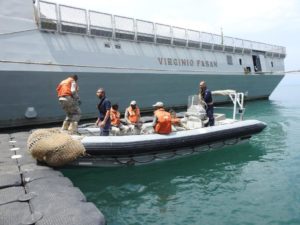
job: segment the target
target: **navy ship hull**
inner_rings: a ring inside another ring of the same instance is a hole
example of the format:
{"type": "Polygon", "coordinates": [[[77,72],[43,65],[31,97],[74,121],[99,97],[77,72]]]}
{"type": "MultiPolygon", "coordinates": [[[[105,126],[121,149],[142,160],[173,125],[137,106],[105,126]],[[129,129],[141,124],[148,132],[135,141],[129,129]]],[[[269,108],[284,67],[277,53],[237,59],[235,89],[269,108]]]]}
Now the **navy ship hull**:
{"type": "MultiPolygon", "coordinates": [[[[80,96],[82,103],[81,107],[82,113],[82,119],[97,118],[97,112],[96,105],[98,101],[95,94],[97,88],[102,87],[106,89],[107,95],[112,103],[118,103],[122,112],[132,99],[136,100],[142,111],[150,111],[154,102],[159,101],[165,102],[166,106],[170,108],[175,107],[185,107],[187,104],[187,96],[197,93],[199,82],[204,79],[211,90],[226,89],[232,89],[246,93],[246,100],[263,99],[267,99],[274,89],[283,77],[283,75],[230,75],[178,74],[164,74],[158,73],[154,74],[130,73],[103,73],[77,72],[79,78],[80,96]]],[[[70,73],[64,72],[13,71],[0,71],[0,94],[1,98],[0,109],[0,128],[22,126],[63,121],[64,113],[59,104],[56,94],[56,85],[70,73]],[[38,117],[29,119],[24,116],[28,107],[34,107],[38,117]]],[[[215,98],[216,103],[226,102],[228,98],[215,98]]]]}
{"type": "MultiPolygon", "coordinates": [[[[248,100],[266,98],[270,95],[276,86],[284,76],[284,59],[286,55],[286,49],[280,46],[198,31],[141,20],[62,5],[41,0],[36,1],[28,0],[12,0],[8,1],[0,1],[0,110],[0,128],[49,123],[63,120],[64,114],[57,100],[56,91],[57,84],[71,74],[78,74],[79,80],[82,115],[83,119],[93,118],[97,116],[96,105],[98,101],[95,95],[96,88],[102,87],[106,89],[107,95],[113,103],[119,103],[122,112],[132,99],[136,100],[143,111],[151,111],[153,102],[162,101],[169,107],[183,107],[187,105],[187,96],[197,93],[199,82],[204,79],[211,90],[224,89],[233,89],[239,92],[244,92],[248,100]]],[[[225,102],[227,98],[215,98],[215,102],[225,102]]]]}

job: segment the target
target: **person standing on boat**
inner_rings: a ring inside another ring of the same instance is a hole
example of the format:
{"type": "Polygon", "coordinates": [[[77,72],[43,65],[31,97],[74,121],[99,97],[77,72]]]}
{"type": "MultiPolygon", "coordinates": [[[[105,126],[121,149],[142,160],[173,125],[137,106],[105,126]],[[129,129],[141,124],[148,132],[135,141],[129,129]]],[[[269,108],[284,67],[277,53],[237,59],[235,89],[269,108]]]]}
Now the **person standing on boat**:
{"type": "Polygon", "coordinates": [[[133,125],[138,125],[140,121],[140,110],[135,100],[134,100],[130,102],[130,106],[126,109],[125,114],[125,119],[128,124],[133,125]]]}
{"type": "Polygon", "coordinates": [[[110,116],[111,102],[106,98],[105,91],[103,88],[99,88],[96,93],[96,94],[100,100],[99,104],[97,106],[99,113],[96,123],[97,126],[100,126],[100,136],[109,136],[109,132],[111,128],[111,121],[110,116]]]}
{"type": "Polygon", "coordinates": [[[155,133],[162,134],[168,134],[172,132],[172,123],[171,114],[164,109],[164,104],[161,102],[158,102],[152,106],[155,107],[153,123],[153,126],[155,133]]]}
{"type": "Polygon", "coordinates": [[[76,133],[77,131],[78,123],[80,119],[81,115],[81,111],[79,106],[81,102],[80,101],[78,93],[79,89],[78,84],[78,76],[74,74],[70,76],[66,79],[60,82],[56,89],[60,104],[61,104],[62,108],[65,112],[66,113],[66,117],[64,121],[62,126],[62,130],[68,130],[72,133],[76,133]]]}
{"type": "Polygon", "coordinates": [[[204,101],[206,105],[206,114],[209,119],[208,124],[205,126],[214,126],[214,109],[212,95],[211,91],[208,89],[206,84],[205,81],[201,81],[199,85],[200,89],[200,93],[199,93],[204,101]]]}

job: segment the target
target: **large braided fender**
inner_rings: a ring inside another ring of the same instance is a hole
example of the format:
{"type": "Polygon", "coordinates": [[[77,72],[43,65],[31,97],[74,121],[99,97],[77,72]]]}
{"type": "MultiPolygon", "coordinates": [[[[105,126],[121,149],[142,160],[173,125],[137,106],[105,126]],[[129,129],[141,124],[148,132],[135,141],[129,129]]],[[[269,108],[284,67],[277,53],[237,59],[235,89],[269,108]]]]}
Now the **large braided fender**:
{"type": "Polygon", "coordinates": [[[32,156],[38,160],[46,163],[51,166],[62,166],[68,163],[73,161],[80,156],[85,154],[85,151],[84,147],[80,141],[72,139],[72,138],[69,134],[62,132],[58,129],[41,129],[33,132],[29,137],[27,143],[28,149],[32,156]]]}

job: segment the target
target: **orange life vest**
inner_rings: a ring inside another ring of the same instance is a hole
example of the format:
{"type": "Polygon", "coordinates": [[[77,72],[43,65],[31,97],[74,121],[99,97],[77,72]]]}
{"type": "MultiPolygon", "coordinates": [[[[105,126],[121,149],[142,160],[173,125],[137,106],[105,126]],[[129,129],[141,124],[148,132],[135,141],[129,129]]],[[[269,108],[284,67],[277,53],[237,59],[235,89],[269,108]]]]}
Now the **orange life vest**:
{"type": "Polygon", "coordinates": [[[172,129],[171,124],[171,114],[163,109],[159,109],[155,111],[154,114],[157,118],[157,122],[154,127],[155,132],[159,134],[167,134],[171,133],[172,129]]]}
{"type": "MultiPolygon", "coordinates": [[[[58,97],[68,96],[72,96],[71,87],[73,81],[74,83],[74,79],[70,77],[66,79],[60,82],[60,83],[57,87],[56,89],[58,97]]],[[[77,87],[76,88],[77,90],[77,87]]]]}
{"type": "Polygon", "coordinates": [[[130,105],[127,109],[128,113],[128,120],[132,123],[137,123],[139,121],[140,115],[140,111],[138,107],[137,107],[134,109],[133,110],[131,106],[130,105]]]}
{"type": "Polygon", "coordinates": [[[119,126],[120,124],[120,112],[117,111],[113,109],[111,109],[110,114],[111,121],[111,125],[115,126],[119,126]]]}

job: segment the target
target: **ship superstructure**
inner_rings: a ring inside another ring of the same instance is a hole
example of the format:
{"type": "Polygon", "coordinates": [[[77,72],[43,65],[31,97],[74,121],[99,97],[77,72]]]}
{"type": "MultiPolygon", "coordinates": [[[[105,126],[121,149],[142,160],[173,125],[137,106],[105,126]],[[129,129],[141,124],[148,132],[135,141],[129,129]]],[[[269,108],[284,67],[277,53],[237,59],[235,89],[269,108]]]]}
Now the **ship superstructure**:
{"type": "Polygon", "coordinates": [[[145,110],[150,109],[153,102],[160,100],[166,102],[169,107],[186,106],[186,96],[196,92],[200,80],[205,80],[211,89],[234,89],[246,93],[248,99],[267,98],[283,77],[285,52],[284,47],[192,30],[173,26],[67,6],[44,1],[39,1],[34,4],[31,0],[13,0],[0,2],[0,18],[1,22],[0,31],[0,90],[2,98],[0,105],[0,127],[13,126],[58,121],[64,116],[58,104],[55,89],[59,81],[71,73],[75,73],[79,75],[80,95],[83,103],[82,108],[84,118],[97,116],[95,105],[97,101],[95,97],[95,91],[99,86],[105,87],[112,102],[118,102],[122,109],[133,99],[137,100],[141,108],[145,110]]]}

